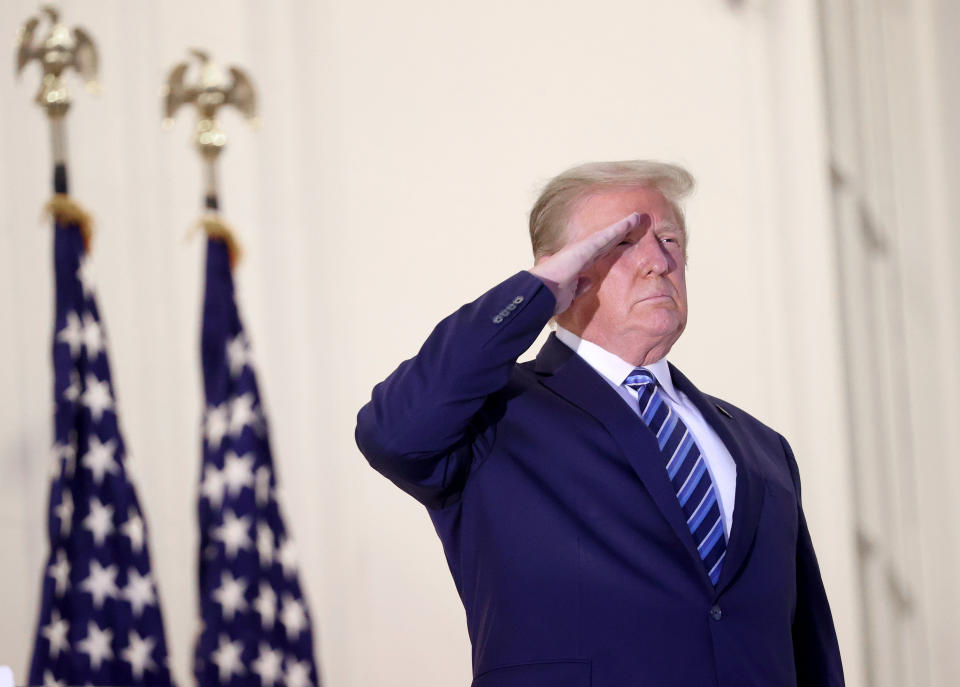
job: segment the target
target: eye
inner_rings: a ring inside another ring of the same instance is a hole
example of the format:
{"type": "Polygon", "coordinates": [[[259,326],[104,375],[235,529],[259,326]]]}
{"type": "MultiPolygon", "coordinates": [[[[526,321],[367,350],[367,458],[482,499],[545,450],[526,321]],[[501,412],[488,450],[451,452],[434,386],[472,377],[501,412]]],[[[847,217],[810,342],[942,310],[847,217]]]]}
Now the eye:
{"type": "Polygon", "coordinates": [[[677,238],[669,236],[660,237],[661,243],[671,243],[679,246],[679,242],[677,238]]]}

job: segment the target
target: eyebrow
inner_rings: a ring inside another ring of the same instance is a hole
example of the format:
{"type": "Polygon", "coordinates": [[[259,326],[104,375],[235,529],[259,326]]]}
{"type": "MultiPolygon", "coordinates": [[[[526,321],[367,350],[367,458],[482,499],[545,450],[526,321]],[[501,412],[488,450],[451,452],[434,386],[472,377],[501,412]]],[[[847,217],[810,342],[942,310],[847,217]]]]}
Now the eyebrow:
{"type": "Polygon", "coordinates": [[[656,225],[653,227],[654,231],[675,231],[679,233],[684,233],[680,226],[675,223],[670,221],[666,221],[656,225]]]}

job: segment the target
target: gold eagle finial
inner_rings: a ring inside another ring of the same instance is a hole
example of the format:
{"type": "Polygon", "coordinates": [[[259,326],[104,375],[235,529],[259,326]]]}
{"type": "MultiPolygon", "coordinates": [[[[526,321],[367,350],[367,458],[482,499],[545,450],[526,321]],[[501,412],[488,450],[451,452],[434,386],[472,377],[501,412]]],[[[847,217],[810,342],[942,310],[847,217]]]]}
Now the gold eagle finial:
{"type": "Polygon", "coordinates": [[[36,102],[47,110],[49,116],[56,117],[65,114],[71,102],[63,76],[68,67],[75,69],[85,81],[88,90],[95,93],[99,91],[97,79],[99,63],[96,46],[88,33],[78,26],[71,29],[61,22],[58,10],[49,5],[42,7],[42,15],[48,19],[50,30],[45,38],[37,41],[37,31],[42,17],[30,17],[19,29],[16,41],[16,73],[18,77],[30,62],[38,60],[43,70],[43,77],[40,89],[36,97],[36,102]]]}
{"type": "Polygon", "coordinates": [[[205,157],[216,158],[225,146],[226,137],[219,126],[217,115],[220,107],[233,106],[256,125],[258,121],[256,96],[251,80],[246,72],[234,66],[228,67],[229,78],[222,68],[203,50],[193,49],[189,52],[197,63],[198,74],[195,80],[188,82],[186,77],[191,64],[188,60],[178,63],[169,71],[162,93],[164,121],[164,128],[172,128],[174,115],[184,104],[192,104],[197,108],[198,116],[195,143],[205,157]]]}

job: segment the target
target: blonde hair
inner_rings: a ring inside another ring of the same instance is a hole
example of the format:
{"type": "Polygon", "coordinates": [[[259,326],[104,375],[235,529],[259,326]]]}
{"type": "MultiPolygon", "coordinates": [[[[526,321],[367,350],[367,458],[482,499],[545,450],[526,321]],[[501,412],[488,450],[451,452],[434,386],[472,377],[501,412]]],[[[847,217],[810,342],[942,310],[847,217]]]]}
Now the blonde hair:
{"type": "Polygon", "coordinates": [[[629,160],[606,162],[590,162],[573,167],[556,176],[547,183],[530,212],[529,225],[530,237],[535,258],[554,253],[564,245],[567,226],[574,205],[591,192],[639,187],[657,189],[671,205],[684,233],[686,229],[681,202],[694,188],[694,179],[687,170],[677,165],[650,160],[629,160]]]}

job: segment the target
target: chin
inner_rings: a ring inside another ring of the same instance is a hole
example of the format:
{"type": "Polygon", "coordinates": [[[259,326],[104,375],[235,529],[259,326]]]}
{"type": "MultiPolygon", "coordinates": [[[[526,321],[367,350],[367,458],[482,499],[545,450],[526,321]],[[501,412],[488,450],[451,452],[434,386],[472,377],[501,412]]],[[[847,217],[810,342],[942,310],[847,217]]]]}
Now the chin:
{"type": "Polygon", "coordinates": [[[636,325],[630,328],[639,331],[648,336],[660,336],[667,337],[671,335],[679,336],[685,326],[685,321],[677,317],[674,311],[655,314],[640,318],[636,325]]]}
{"type": "Polygon", "coordinates": [[[660,340],[658,345],[669,349],[678,340],[684,329],[683,323],[674,322],[661,327],[646,328],[642,330],[642,336],[650,341],[655,341],[660,340]]]}

